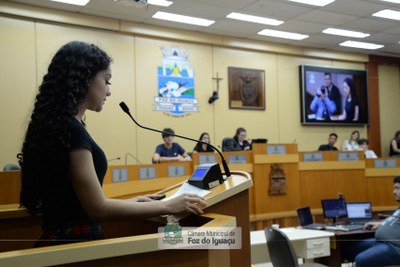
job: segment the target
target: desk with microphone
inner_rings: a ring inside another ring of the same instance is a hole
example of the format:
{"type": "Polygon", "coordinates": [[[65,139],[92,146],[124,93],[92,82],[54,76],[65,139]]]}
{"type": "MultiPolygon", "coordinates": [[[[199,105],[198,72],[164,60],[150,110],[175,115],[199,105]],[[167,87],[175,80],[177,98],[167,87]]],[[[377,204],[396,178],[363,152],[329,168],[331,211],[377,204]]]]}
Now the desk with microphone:
{"type": "Polygon", "coordinates": [[[155,132],[171,135],[191,141],[208,145],[217,151],[221,158],[223,167],[226,177],[224,180],[220,167],[218,163],[214,163],[204,164],[199,165],[188,180],[188,183],[197,187],[204,189],[209,189],[219,185],[223,183],[227,179],[231,177],[231,173],[227,164],[221,152],[214,146],[208,143],[198,140],[184,136],[176,134],[171,134],[170,132],[166,132],[156,129],[140,125],[134,118],[131,114],[127,105],[123,101],[119,105],[124,112],[132,119],[135,124],[141,128],[155,132]]]}

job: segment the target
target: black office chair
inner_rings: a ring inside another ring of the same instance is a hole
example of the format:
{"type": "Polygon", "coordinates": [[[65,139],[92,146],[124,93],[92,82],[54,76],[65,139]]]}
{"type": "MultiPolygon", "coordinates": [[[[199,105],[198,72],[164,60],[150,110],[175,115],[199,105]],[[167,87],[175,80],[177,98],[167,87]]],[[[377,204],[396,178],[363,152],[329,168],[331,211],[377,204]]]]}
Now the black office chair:
{"type": "Polygon", "coordinates": [[[21,170],[20,166],[19,166],[15,164],[6,164],[5,166],[4,164],[3,171],[16,171],[21,170]]]}
{"type": "Polygon", "coordinates": [[[306,263],[299,265],[297,257],[292,244],[286,235],[281,231],[277,229],[270,227],[266,227],[264,231],[266,237],[268,250],[273,267],[295,267],[299,266],[306,267],[327,267],[327,266],[315,263],[306,263]]]}
{"type": "Polygon", "coordinates": [[[235,140],[236,139],[229,137],[227,137],[223,139],[222,144],[222,151],[224,152],[233,151],[237,151],[241,150],[241,148],[235,140]]]}

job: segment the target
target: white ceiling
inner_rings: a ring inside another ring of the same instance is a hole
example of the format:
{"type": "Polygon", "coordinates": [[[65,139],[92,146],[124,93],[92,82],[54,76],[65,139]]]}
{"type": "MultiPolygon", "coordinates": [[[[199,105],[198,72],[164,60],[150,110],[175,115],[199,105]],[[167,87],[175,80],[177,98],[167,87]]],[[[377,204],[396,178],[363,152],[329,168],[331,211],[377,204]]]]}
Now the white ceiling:
{"type": "Polygon", "coordinates": [[[46,0],[14,0],[10,1],[75,12],[160,26],[241,38],[300,46],[387,56],[400,57],[400,21],[391,20],[374,17],[370,14],[388,8],[400,11],[400,5],[378,0],[338,0],[324,7],[318,7],[290,2],[286,0],[169,0],[174,2],[170,7],[162,7],[151,5],[142,8],[130,7],[115,3],[114,0],[92,0],[84,7],[75,6],[53,2],[46,0]],[[193,26],[154,19],[152,17],[158,10],[214,20],[217,21],[209,27],[193,26]],[[279,26],[269,26],[228,19],[226,15],[232,12],[236,12],[277,19],[285,22],[279,26]],[[264,28],[307,34],[311,37],[300,41],[295,41],[263,36],[256,34],[264,28]],[[361,39],[336,36],[324,34],[321,30],[332,27],[369,33],[369,37],[361,39]],[[339,43],[347,40],[352,40],[382,44],[386,47],[376,50],[369,50],[340,47],[339,43]]]}

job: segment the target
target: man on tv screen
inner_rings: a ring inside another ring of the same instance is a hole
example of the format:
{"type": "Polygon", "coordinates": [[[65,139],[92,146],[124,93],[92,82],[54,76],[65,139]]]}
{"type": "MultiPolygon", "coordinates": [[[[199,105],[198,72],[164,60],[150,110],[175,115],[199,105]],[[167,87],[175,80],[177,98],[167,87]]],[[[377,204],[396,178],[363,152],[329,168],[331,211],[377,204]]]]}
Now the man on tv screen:
{"type": "Polygon", "coordinates": [[[333,115],[338,114],[340,114],[342,109],[342,97],[340,91],[336,85],[332,83],[332,76],[330,72],[326,72],[325,74],[324,72],[325,86],[327,88],[328,94],[328,98],[335,103],[336,107],[336,111],[333,114],[333,115]]]}

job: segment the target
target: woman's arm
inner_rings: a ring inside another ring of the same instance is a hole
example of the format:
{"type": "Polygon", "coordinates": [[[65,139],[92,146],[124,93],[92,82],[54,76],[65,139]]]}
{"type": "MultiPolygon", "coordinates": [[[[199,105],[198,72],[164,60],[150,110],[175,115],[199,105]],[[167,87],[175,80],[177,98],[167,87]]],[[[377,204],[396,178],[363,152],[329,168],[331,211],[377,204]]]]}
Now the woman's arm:
{"type": "Polygon", "coordinates": [[[355,108],[353,121],[358,121],[359,119],[359,106],[357,105],[353,108],[355,108]]]}
{"type": "Polygon", "coordinates": [[[346,112],[347,111],[343,110],[343,113],[339,115],[338,114],[337,120],[345,120],[347,116],[346,112]]]}
{"type": "Polygon", "coordinates": [[[197,214],[202,214],[202,209],[206,204],[202,198],[196,195],[184,195],[167,201],[134,202],[125,200],[109,199],[104,196],[102,189],[97,177],[94,166],[91,152],[83,148],[74,150],[70,154],[70,170],[71,182],[78,198],[82,206],[91,219],[96,220],[101,220],[120,217],[130,218],[141,217],[149,217],[166,214],[174,214],[187,212],[197,214]]]}
{"type": "Polygon", "coordinates": [[[342,148],[343,151],[347,151],[350,150],[348,146],[349,146],[349,140],[345,140],[343,143],[342,148]]]}

